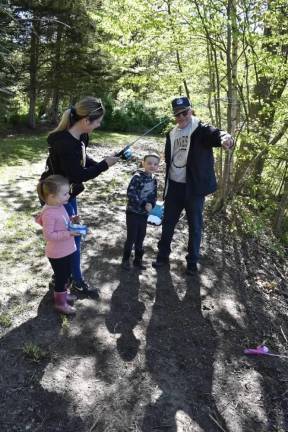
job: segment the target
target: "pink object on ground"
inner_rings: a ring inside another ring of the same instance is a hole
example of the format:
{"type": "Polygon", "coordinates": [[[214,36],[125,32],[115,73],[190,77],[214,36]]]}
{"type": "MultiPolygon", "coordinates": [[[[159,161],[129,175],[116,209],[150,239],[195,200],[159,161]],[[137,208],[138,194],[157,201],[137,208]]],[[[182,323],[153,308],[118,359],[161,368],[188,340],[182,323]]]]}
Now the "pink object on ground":
{"type": "Polygon", "coordinates": [[[261,346],[257,346],[257,348],[249,348],[244,350],[244,353],[250,355],[270,355],[268,347],[267,347],[263,345],[259,345],[261,346]]]}

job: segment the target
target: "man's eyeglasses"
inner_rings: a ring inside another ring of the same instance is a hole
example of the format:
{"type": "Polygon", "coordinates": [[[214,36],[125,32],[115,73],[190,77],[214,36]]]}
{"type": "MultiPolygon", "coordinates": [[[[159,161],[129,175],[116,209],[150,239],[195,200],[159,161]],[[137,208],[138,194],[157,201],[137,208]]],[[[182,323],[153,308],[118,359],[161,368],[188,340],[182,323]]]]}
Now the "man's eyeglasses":
{"type": "Polygon", "coordinates": [[[186,110],[178,112],[179,113],[174,113],[174,116],[177,117],[175,118],[180,117],[180,115],[184,115],[182,116],[185,117],[188,115],[189,109],[186,109],[186,110]]]}

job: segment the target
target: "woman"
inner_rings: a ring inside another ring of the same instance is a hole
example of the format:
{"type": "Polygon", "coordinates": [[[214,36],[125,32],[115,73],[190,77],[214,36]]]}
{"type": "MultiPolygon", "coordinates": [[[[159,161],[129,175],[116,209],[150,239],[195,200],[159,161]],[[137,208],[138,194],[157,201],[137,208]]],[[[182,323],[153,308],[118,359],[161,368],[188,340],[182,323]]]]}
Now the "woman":
{"type": "MultiPolygon", "coordinates": [[[[77,216],[77,203],[76,196],[84,190],[83,182],[85,182],[96,177],[118,161],[120,159],[112,155],[105,157],[99,164],[86,154],[86,150],[89,140],[89,134],[95,129],[100,127],[105,111],[104,107],[100,99],[93,97],[86,97],[65,111],[58,126],[48,135],[48,144],[49,154],[46,165],[46,169],[40,178],[42,179],[52,174],[58,174],[68,178],[70,185],[70,199],[66,207],[69,216],[77,216]]],[[[91,289],[82,277],[80,262],[80,237],[75,237],[77,250],[73,256],[71,274],[72,272],[72,289],[81,294],[95,298],[99,297],[98,291],[91,289]]]]}

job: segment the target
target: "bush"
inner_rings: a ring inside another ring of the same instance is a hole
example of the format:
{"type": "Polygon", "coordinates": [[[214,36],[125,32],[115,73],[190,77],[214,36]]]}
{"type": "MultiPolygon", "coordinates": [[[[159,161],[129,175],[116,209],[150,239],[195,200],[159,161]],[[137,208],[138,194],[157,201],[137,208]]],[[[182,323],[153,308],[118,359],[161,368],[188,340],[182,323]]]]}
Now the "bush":
{"type": "Polygon", "coordinates": [[[27,114],[23,114],[13,113],[8,119],[8,123],[9,125],[14,127],[21,126],[27,126],[28,120],[28,116],[27,114]]]}
{"type": "MultiPolygon", "coordinates": [[[[148,129],[151,128],[161,120],[157,115],[154,108],[148,108],[140,101],[129,101],[121,107],[113,107],[112,102],[108,100],[105,103],[106,112],[103,124],[103,129],[120,132],[143,132],[148,129]]],[[[166,125],[160,125],[159,128],[155,129],[155,133],[160,133],[166,125]]]]}

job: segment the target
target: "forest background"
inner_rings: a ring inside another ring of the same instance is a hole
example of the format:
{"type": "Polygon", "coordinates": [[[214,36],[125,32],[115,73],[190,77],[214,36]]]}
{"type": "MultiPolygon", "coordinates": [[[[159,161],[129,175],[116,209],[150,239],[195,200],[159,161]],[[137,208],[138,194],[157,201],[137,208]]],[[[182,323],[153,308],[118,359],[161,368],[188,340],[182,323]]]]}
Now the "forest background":
{"type": "MultiPolygon", "coordinates": [[[[267,233],[277,249],[287,246],[288,234],[287,204],[288,200],[288,152],[287,139],[288,117],[287,67],[288,45],[288,8],[286,0],[226,0],[152,0],[75,0],[5,1],[0,2],[0,130],[2,136],[29,129],[49,128],[56,123],[62,111],[82,96],[95,95],[101,97],[107,110],[103,128],[110,131],[142,133],[170,114],[170,101],[174,96],[185,95],[190,98],[198,117],[230,132],[237,139],[233,152],[215,151],[219,190],[211,203],[213,211],[227,210],[235,227],[241,227],[243,233],[257,237],[267,233]]],[[[158,133],[163,133],[172,125],[166,123],[158,133]]]]}

